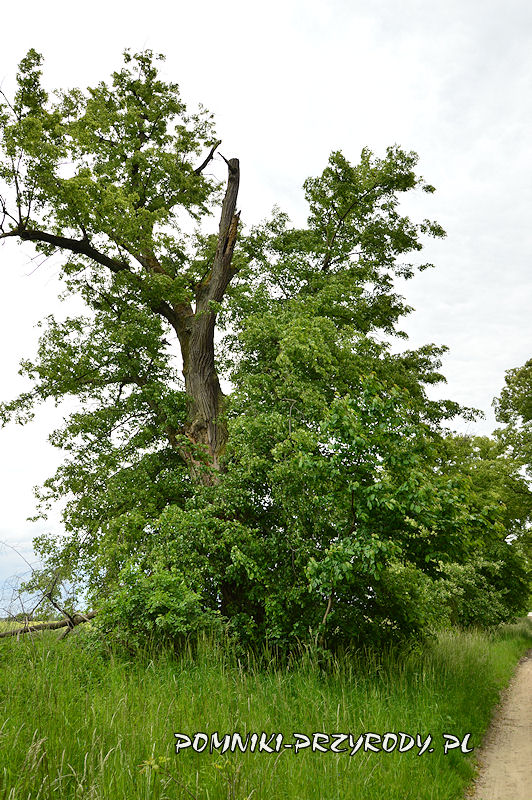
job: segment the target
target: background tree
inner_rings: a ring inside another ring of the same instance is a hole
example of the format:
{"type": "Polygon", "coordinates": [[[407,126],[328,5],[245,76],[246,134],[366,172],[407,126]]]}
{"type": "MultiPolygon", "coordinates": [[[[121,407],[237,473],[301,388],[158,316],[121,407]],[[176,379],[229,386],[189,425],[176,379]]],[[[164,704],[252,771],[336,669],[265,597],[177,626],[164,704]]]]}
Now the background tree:
{"type": "MultiPolygon", "coordinates": [[[[120,320],[133,348],[136,334],[148,336],[145,323],[149,318],[150,342],[145,341],[146,364],[123,365],[123,374],[119,377],[110,358],[100,384],[144,388],[146,366],[155,371],[161,367],[162,330],[169,326],[179,338],[186,395],[189,400],[185,422],[177,432],[167,410],[148,397],[174,448],[178,449],[191,469],[196,469],[196,446],[204,450],[215,470],[226,438],[221,424],[222,398],[214,363],[213,340],[215,308],[233,274],[231,263],[238,222],[235,212],[239,178],[238,160],[230,159],[216,247],[208,264],[197,264],[187,251],[187,238],[180,235],[179,212],[197,221],[206,214],[216,194],[216,183],[204,173],[218,146],[210,117],[204,110],[188,115],[176,84],[160,81],[151,51],[131,56],[126,52],[124,69],[113,74],[111,87],[103,82],[85,94],[77,90],[59,94],[54,104],[40,85],[40,56],[32,49],[21,63],[15,100],[2,106],[3,160],[0,174],[13,196],[13,209],[2,199],[3,220],[0,236],[35,242],[39,251],[49,254],[59,249],[69,254],[64,273],[70,292],[80,292],[97,316],[84,323],[92,328],[89,351],[101,349],[111,321],[120,320]],[[200,165],[192,164],[205,148],[211,148],[200,165]]],[[[65,385],[60,364],[52,386],[41,385],[40,394],[57,396],[78,390],[81,379],[91,386],[95,365],[102,366],[97,356],[92,365],[85,363],[92,375],[74,375],[74,384],[65,385]]],[[[55,330],[55,337],[74,339],[84,324],[79,320],[55,330]]],[[[122,357],[128,359],[128,345],[124,342],[122,357]]]]}
{"type": "Polygon", "coordinates": [[[532,360],[528,360],[522,367],[512,369],[507,372],[505,384],[500,396],[494,400],[497,420],[505,425],[494,432],[499,446],[507,459],[517,466],[519,478],[511,482],[509,502],[513,504],[521,520],[521,536],[524,545],[527,549],[529,561],[532,561],[532,535],[531,531],[532,513],[532,360]]]}
{"type": "Polygon", "coordinates": [[[497,420],[506,425],[497,432],[498,438],[524,470],[529,483],[532,479],[532,358],[521,367],[509,370],[506,374],[505,386],[502,391],[500,398],[496,398],[494,402],[497,420]]]}
{"type": "Polygon", "coordinates": [[[381,159],[365,149],[355,167],[339,151],[332,154],[323,174],[304,183],[309,215],[306,227],[295,229],[281,211],[246,233],[237,230],[238,160],[230,158],[225,193],[205,171],[220,145],[207,112],[188,113],[176,85],[160,79],[152,52],[129,55],[110,85],[58,93],[52,103],[40,85],[40,56],[32,50],[21,63],[15,102],[1,105],[3,198],[0,237],[30,241],[47,256],[58,249],[67,255],[62,269],[67,295],[82,297],[88,313],[58,321],[49,316],[35,360],[22,362],[34,388],[1,408],[5,419],[27,420],[37,401],[75,396],[80,406],[51,437],[66,452],[68,458],[40,492],[43,506],[65,498],[65,538],[42,536],[35,545],[45,564],[41,576],[84,577],[91,602],[100,607],[101,625],[137,641],[153,630],[170,637],[225,618],[242,641],[271,640],[286,646],[298,639],[337,641],[399,637],[426,630],[445,607],[445,564],[465,564],[482,542],[503,542],[507,531],[491,501],[472,494],[465,475],[447,473],[441,455],[445,423],[463,410],[456,403],[429,401],[424,387],[444,379],[438,371],[443,348],[432,345],[393,355],[389,343],[408,307],[395,287],[399,279],[412,277],[416,268],[404,258],[421,250],[423,236],[444,236],[441,226],[427,219],[417,224],[399,211],[400,195],[415,189],[435,191],[415,173],[417,155],[392,146],[381,159]],[[198,227],[218,205],[220,218],[217,234],[198,227]],[[234,385],[228,398],[220,390],[221,375],[234,385]],[[223,335],[215,354],[215,328],[223,335]]]}
{"type": "Polygon", "coordinates": [[[440,458],[442,474],[459,477],[464,483],[467,497],[474,505],[477,515],[485,515],[488,510],[493,524],[483,526],[471,552],[462,563],[446,566],[444,571],[454,589],[454,597],[450,598],[452,619],[461,624],[492,624],[507,618],[507,616],[525,611],[529,606],[532,572],[529,531],[530,515],[532,508],[532,491],[519,463],[497,437],[455,435],[444,437],[440,458]]]}

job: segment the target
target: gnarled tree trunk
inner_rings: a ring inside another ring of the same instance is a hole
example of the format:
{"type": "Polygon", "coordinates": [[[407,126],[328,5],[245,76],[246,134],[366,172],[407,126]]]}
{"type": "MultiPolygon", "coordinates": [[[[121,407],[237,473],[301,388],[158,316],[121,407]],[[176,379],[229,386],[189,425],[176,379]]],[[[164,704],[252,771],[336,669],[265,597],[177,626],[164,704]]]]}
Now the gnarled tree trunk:
{"type": "Polygon", "coordinates": [[[239,159],[229,159],[228,163],[228,182],[221,213],[217,247],[212,267],[207,277],[196,288],[196,309],[185,303],[179,308],[177,330],[182,352],[185,389],[190,401],[188,417],[185,427],[185,433],[192,446],[187,458],[193,478],[207,484],[216,483],[220,467],[220,458],[225,448],[227,433],[224,421],[224,399],[215,365],[214,350],[214,336],[217,306],[222,300],[229,283],[236,272],[231,263],[238,230],[239,216],[236,210],[239,182],[239,159]]]}

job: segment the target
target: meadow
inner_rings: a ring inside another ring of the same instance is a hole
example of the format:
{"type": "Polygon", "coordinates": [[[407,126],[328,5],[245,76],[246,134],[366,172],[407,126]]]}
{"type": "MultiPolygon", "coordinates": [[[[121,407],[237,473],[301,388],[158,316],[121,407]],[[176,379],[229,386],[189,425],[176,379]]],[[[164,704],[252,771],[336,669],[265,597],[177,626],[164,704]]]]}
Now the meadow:
{"type": "Polygon", "coordinates": [[[221,642],[205,640],[184,646],[179,654],[171,651],[128,658],[105,651],[87,628],[59,643],[56,631],[0,641],[0,800],[167,800],[186,797],[201,800],[337,800],[459,800],[474,775],[475,755],[501,690],[507,683],[520,657],[532,644],[532,625],[526,619],[492,632],[444,632],[429,644],[406,651],[392,650],[378,656],[372,652],[344,653],[326,661],[307,651],[282,664],[269,653],[243,659],[221,642]],[[193,739],[194,733],[266,733],[271,752],[221,752],[221,746],[197,752],[190,745],[176,753],[176,731],[193,739]],[[412,735],[415,745],[401,753],[390,735],[385,744],[392,752],[383,752],[384,733],[412,735]],[[468,754],[457,747],[444,754],[444,733],[461,742],[469,732],[468,754]],[[283,746],[312,739],[314,732],[330,736],[315,741],[326,750],[283,746]],[[284,734],[283,744],[277,749],[272,734],[284,734]],[[351,738],[332,740],[332,734],[351,734],[351,738]],[[373,739],[361,735],[375,732],[373,739]]]}

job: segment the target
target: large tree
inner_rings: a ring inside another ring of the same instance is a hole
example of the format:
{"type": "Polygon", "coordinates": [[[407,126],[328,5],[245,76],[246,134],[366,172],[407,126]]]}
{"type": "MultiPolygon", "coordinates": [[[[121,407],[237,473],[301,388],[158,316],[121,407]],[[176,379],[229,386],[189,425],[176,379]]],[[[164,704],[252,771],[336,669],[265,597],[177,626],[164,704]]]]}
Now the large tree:
{"type": "Polygon", "coordinates": [[[60,251],[66,294],[83,298],[86,314],[47,319],[36,360],[22,362],[34,388],[2,406],[4,419],[28,420],[37,401],[75,396],[79,405],[51,439],[68,453],[66,461],[41,490],[42,504],[65,498],[65,537],[42,536],[35,545],[46,563],[43,575],[83,575],[95,603],[107,602],[108,613],[178,631],[222,613],[245,639],[267,636],[281,643],[328,632],[333,639],[377,629],[385,636],[422,628],[432,584],[441,577],[443,561],[466,561],[485,535],[504,540],[503,526],[492,508],[468,497],[463,478],[446,476],[438,459],[443,423],[461,411],[456,403],[429,401],[424,386],[443,380],[438,371],[443,350],[433,345],[393,355],[389,343],[408,308],[395,285],[415,272],[404,256],[422,249],[422,236],[444,236],[441,226],[426,219],[417,224],[399,211],[400,195],[416,188],[433,191],[415,172],[417,156],[392,146],[381,159],[365,149],[355,167],[339,151],[332,154],[323,174],[304,183],[309,215],[305,228],[294,228],[282,211],[248,232],[238,231],[239,160],[223,158],[228,174],[223,187],[208,173],[221,147],[208,112],[188,113],[175,84],[161,80],[153,53],[125,54],[125,64],[111,80],[86,91],[59,92],[52,101],[41,86],[41,57],[31,50],[21,62],[15,99],[0,106],[3,158],[0,239],[17,238],[47,255],[60,251]],[[222,395],[221,376],[233,382],[230,396],[222,395]],[[208,233],[211,213],[218,213],[218,231],[208,233]]]}
{"type": "Polygon", "coordinates": [[[494,432],[499,448],[514,465],[519,472],[519,480],[506,481],[506,491],[509,496],[509,506],[515,509],[514,516],[519,516],[521,523],[521,537],[527,547],[530,561],[532,561],[532,358],[521,366],[507,371],[505,385],[499,397],[494,400],[497,420],[504,425],[494,432]]]}

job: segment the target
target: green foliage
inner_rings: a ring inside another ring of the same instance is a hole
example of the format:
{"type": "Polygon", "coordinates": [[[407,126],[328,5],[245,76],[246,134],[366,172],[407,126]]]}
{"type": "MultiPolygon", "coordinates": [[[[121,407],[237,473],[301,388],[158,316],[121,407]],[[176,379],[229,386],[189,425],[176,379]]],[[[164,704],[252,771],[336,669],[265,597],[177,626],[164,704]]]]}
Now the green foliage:
{"type": "Polygon", "coordinates": [[[504,423],[519,423],[526,424],[532,422],[532,358],[521,367],[509,370],[506,375],[506,385],[503,389],[500,397],[495,403],[498,419],[504,423]]]}
{"type": "MultiPolygon", "coordinates": [[[[521,367],[509,370],[506,374],[506,384],[501,393],[500,398],[494,400],[495,409],[498,421],[505,424],[504,428],[499,429],[496,433],[498,440],[510,458],[521,467],[523,473],[529,484],[532,479],[532,358],[521,367]]],[[[528,514],[529,521],[532,516],[532,492],[522,490],[529,487],[520,486],[517,490],[521,497],[521,515],[528,514]]]]}
{"type": "MultiPolygon", "coordinates": [[[[491,562],[476,558],[464,564],[453,563],[445,565],[443,572],[445,576],[443,588],[447,595],[446,600],[450,622],[464,628],[474,626],[482,627],[495,626],[508,619],[514,610],[511,606],[516,599],[512,592],[512,587],[504,584],[502,577],[503,563],[491,562]],[[505,604],[505,599],[510,600],[505,604]]],[[[521,597],[517,600],[528,600],[527,593],[523,599],[521,586],[521,597]]]]}
{"type": "Polygon", "coordinates": [[[53,103],[41,86],[41,56],[31,49],[21,63],[18,78],[19,87],[12,105],[6,101],[1,105],[2,136],[4,156],[1,175],[7,184],[16,187],[18,212],[27,211],[25,224],[31,226],[46,222],[53,232],[82,229],[87,238],[98,237],[106,254],[124,255],[141,251],[163,242],[165,251],[177,246],[176,240],[160,229],[161,224],[172,222],[174,212],[180,205],[197,217],[205,213],[215,184],[194,170],[191,160],[215,142],[211,116],[202,109],[194,113],[188,113],[176,83],[166,83],[159,78],[156,64],[163,56],[154,57],[150,50],[133,56],[126,50],[123,69],[113,74],[111,84],[101,83],[84,93],[78,90],[57,93],[53,103]]]}
{"type": "Polygon", "coordinates": [[[509,370],[506,374],[506,382],[499,398],[494,399],[494,403],[497,419],[505,426],[495,431],[498,449],[509,464],[513,465],[512,476],[504,481],[503,498],[510,516],[515,522],[512,532],[526,555],[529,568],[532,564],[532,360],[528,360],[522,367],[509,370]]]}
{"type": "Polygon", "coordinates": [[[120,584],[114,591],[111,597],[103,601],[97,621],[99,628],[106,633],[106,638],[115,644],[124,645],[131,649],[145,648],[146,642],[153,641],[160,645],[213,626],[216,621],[216,614],[205,611],[201,604],[201,598],[187,587],[182,575],[170,571],[147,573],[133,566],[129,566],[120,573],[120,584]]]}

